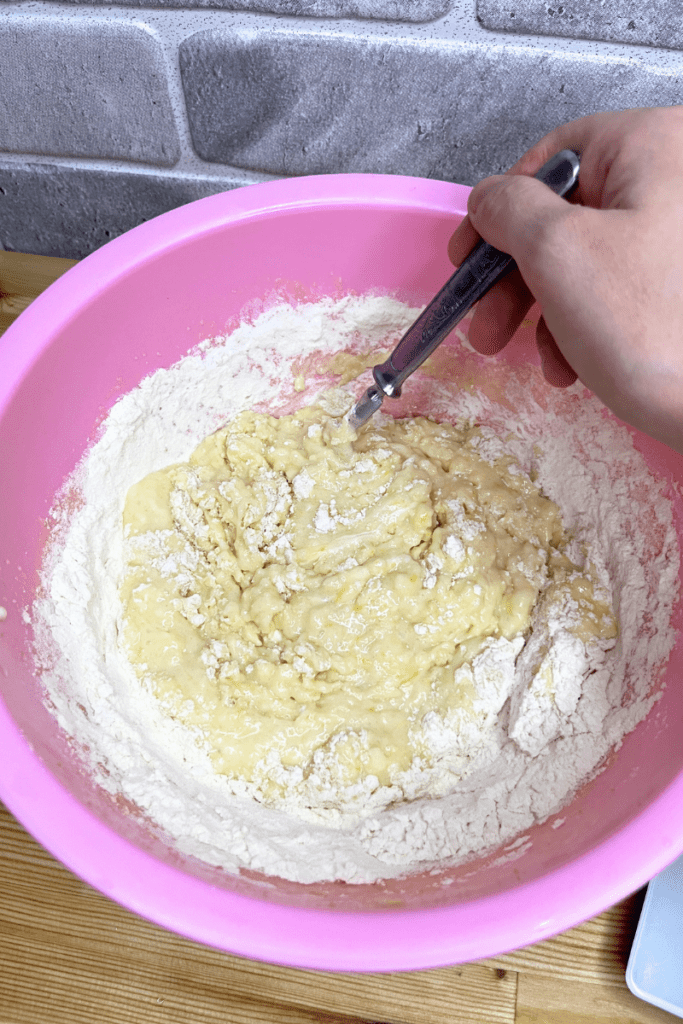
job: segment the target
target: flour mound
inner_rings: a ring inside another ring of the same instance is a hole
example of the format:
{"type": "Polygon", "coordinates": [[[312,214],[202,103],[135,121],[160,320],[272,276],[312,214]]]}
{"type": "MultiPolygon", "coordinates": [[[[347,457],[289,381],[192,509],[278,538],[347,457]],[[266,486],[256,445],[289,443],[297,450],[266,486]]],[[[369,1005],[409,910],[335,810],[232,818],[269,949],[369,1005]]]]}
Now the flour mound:
{"type": "MultiPolygon", "coordinates": [[[[331,879],[360,882],[401,875],[433,864],[460,860],[499,846],[560,809],[656,703],[659,680],[675,638],[670,622],[677,591],[679,556],[670,503],[628,435],[578,383],[568,393],[530,387],[527,374],[509,373],[501,400],[441,378],[420,399],[419,412],[437,421],[480,424],[479,455],[495,462],[503,449],[561,510],[564,526],[572,537],[570,557],[577,566],[591,565],[603,594],[612,599],[621,631],[613,650],[585,647],[571,628],[572,608],[538,621],[526,647],[490,644],[470,668],[497,691],[487,695],[487,707],[502,707],[470,775],[436,800],[424,796],[424,771],[412,793],[408,777],[397,801],[368,806],[359,790],[360,815],[339,811],[323,824],[258,804],[248,789],[216,771],[197,731],[165,715],[151,691],[140,683],[118,644],[119,589],[124,561],[121,519],[127,489],[147,474],[187,459],[202,439],[248,408],[280,414],[310,401],[331,382],[320,373],[302,395],[295,394],[294,379],[339,351],[375,352],[393,345],[418,313],[390,298],[349,297],[292,307],[282,304],[148,379],[114,406],[98,439],[70,481],[69,500],[57,501],[51,517],[59,536],[43,572],[43,595],[34,606],[37,654],[48,703],[82,759],[103,789],[122,796],[172,838],[179,850],[234,872],[243,867],[303,882],[331,879]],[[554,693],[541,684],[552,674],[554,693]]],[[[454,748],[440,721],[426,717],[422,727],[432,750],[454,748]]],[[[333,532],[340,515],[328,504],[316,520],[319,533],[333,532]]],[[[449,557],[458,558],[463,530],[451,539],[449,557]]],[[[311,486],[303,474],[296,484],[303,499],[311,486]]],[[[433,769],[432,790],[440,793],[438,769],[433,769]]],[[[318,779],[324,791],[326,766],[321,764],[318,779]]]]}

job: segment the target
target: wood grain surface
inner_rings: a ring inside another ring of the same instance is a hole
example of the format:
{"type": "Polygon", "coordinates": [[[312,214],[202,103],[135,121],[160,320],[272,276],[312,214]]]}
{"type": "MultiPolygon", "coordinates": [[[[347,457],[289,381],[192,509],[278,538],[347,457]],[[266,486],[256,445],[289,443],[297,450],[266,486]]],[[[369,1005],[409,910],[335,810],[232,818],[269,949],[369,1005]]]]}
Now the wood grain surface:
{"type": "MultiPolygon", "coordinates": [[[[333,974],[258,963],[202,946],[160,928],[118,906],[74,876],[39,846],[0,804],[0,1024],[252,1024],[657,1024],[678,1019],[635,998],[626,988],[624,973],[644,894],[638,893],[583,925],[540,943],[494,959],[429,971],[387,974],[333,974]]],[[[52,281],[73,265],[73,261],[0,252],[0,333],[52,281]]]]}
{"type": "Polygon", "coordinates": [[[588,922],[554,938],[494,959],[429,971],[386,974],[336,974],[269,965],[219,952],[170,933],[127,911],[86,885],[42,849],[0,804],[0,1024],[219,1024],[473,1024],[654,1024],[677,1019],[635,998],[625,986],[624,972],[642,901],[640,892],[588,922]]]}
{"type": "Polygon", "coordinates": [[[29,304],[37,296],[67,270],[74,265],[76,261],[63,258],[47,257],[0,251],[0,335],[29,304]]]}

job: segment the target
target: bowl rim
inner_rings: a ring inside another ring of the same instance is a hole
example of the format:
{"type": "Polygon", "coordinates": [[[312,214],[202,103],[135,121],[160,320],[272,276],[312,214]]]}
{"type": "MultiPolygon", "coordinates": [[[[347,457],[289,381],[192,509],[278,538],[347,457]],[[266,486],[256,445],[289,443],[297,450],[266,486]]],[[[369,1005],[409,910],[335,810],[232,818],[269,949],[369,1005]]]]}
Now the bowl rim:
{"type": "MultiPolygon", "coordinates": [[[[492,956],[544,939],[595,915],[636,890],[683,853],[683,834],[672,827],[683,805],[683,770],[653,801],[616,832],[577,859],[534,880],[495,895],[428,910],[347,911],[306,909],[269,902],[217,887],[156,859],[105,825],[56,779],[31,747],[0,697],[0,727],[4,766],[0,776],[0,797],[27,830],[63,864],[101,892],[147,919],[194,940],[241,956],[290,966],[337,971],[395,971],[434,968],[492,956]]],[[[159,216],[114,239],[70,269],[31,304],[0,339],[0,354],[5,368],[0,382],[0,414],[48,342],[83,306],[137,266],[186,241],[230,223],[318,206],[378,206],[463,214],[470,188],[439,181],[394,175],[340,174],[277,180],[244,187],[202,199],[159,216]],[[45,323],[52,324],[46,339],[45,323]]]]}

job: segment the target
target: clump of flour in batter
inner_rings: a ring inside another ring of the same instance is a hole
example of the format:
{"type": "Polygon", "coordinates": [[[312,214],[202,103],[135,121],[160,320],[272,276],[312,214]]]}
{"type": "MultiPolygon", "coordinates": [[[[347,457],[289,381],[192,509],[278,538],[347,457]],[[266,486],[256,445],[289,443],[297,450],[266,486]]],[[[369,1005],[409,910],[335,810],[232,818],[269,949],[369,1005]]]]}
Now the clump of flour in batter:
{"type": "MultiPolygon", "coordinates": [[[[129,490],[124,511],[126,570],[122,587],[121,638],[125,654],[168,715],[193,731],[219,773],[245,784],[261,802],[325,820],[354,812],[361,817],[407,797],[444,795],[495,751],[489,739],[503,705],[513,694],[520,707],[513,736],[529,747],[524,711],[542,699],[566,712],[579,696],[583,678],[614,644],[616,625],[604,586],[566,556],[569,543],[557,505],[543,495],[491,431],[426,420],[377,417],[356,434],[344,419],[328,414],[324,402],[280,418],[246,411],[202,442],[187,462],[149,475],[129,490]]],[[[547,713],[542,746],[552,739],[556,724],[547,713]]],[[[339,393],[326,399],[338,407],[351,399],[339,393]]]]}

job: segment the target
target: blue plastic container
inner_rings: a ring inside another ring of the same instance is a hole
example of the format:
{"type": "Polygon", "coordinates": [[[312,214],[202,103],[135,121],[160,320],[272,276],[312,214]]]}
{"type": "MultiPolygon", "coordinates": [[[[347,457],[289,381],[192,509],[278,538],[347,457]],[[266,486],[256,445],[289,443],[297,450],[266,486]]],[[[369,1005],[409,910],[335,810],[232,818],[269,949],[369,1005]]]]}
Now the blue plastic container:
{"type": "Polygon", "coordinates": [[[631,992],[641,999],[683,1018],[683,856],[650,881],[627,966],[626,981],[631,992]]]}

